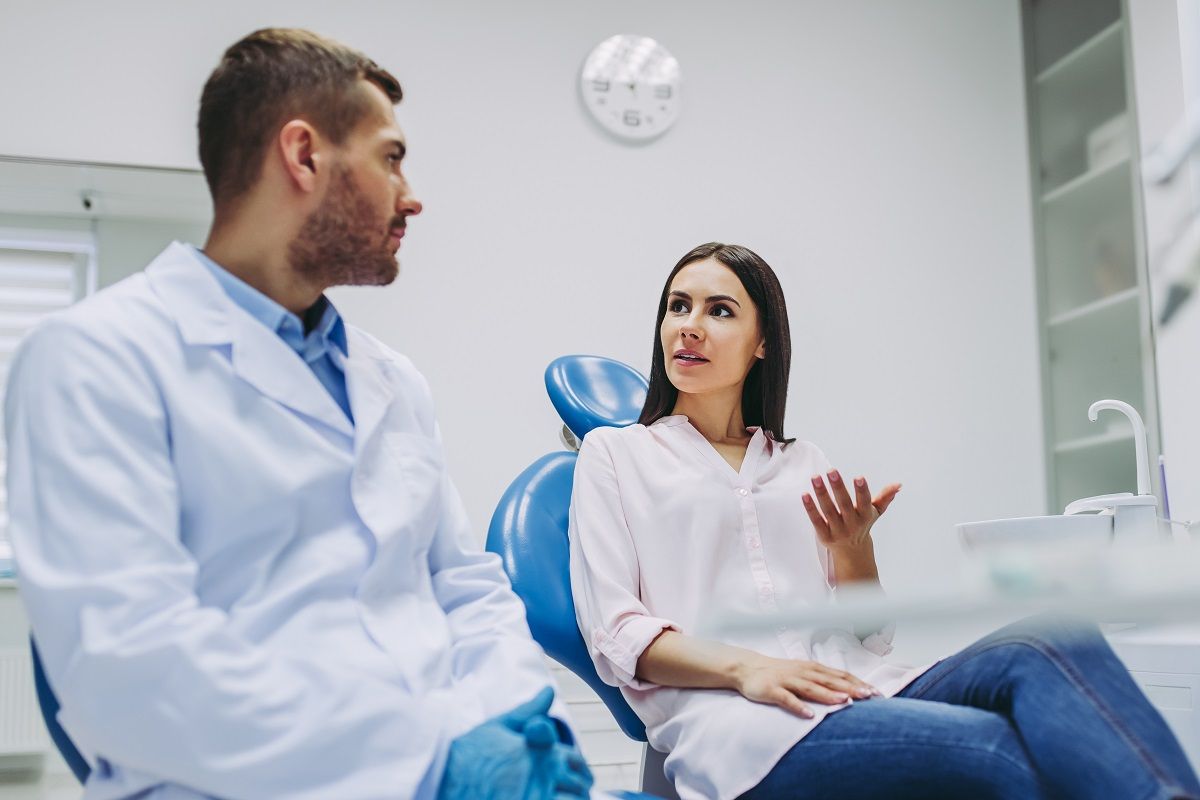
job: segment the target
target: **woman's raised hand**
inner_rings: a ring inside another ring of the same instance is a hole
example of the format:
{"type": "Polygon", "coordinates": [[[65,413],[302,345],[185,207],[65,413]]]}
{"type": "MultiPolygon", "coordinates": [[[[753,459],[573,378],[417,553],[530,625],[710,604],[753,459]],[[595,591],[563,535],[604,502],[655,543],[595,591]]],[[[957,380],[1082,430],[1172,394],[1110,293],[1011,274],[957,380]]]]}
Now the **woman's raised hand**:
{"type": "Polygon", "coordinates": [[[858,548],[867,541],[872,526],[886,510],[901,488],[901,484],[892,484],[883,489],[873,500],[864,477],[859,477],[854,480],[855,497],[851,497],[838,470],[831,470],[824,478],[819,475],[812,477],[813,493],[805,493],[802,497],[805,509],[813,525],[820,543],[831,550],[858,548]]]}
{"type": "Polygon", "coordinates": [[[754,702],[777,705],[805,718],[812,718],[814,713],[804,699],[827,705],[840,705],[852,699],[864,699],[880,694],[876,689],[847,672],[834,669],[812,661],[781,659],[755,654],[753,658],[742,664],[736,674],[736,687],[743,696],[754,702]]]}

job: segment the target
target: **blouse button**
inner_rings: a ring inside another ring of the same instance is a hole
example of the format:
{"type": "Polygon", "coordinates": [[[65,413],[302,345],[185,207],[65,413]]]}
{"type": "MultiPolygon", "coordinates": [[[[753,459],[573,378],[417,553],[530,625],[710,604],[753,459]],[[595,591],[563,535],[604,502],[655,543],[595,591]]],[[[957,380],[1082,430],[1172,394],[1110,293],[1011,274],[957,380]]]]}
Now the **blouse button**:
{"type": "Polygon", "coordinates": [[[748,492],[745,488],[739,488],[738,487],[737,492],[739,495],[744,497],[747,496],[748,492]]]}
{"type": "Polygon", "coordinates": [[[758,549],[760,546],[760,541],[756,538],[751,538],[748,543],[751,549],[758,549]]]}

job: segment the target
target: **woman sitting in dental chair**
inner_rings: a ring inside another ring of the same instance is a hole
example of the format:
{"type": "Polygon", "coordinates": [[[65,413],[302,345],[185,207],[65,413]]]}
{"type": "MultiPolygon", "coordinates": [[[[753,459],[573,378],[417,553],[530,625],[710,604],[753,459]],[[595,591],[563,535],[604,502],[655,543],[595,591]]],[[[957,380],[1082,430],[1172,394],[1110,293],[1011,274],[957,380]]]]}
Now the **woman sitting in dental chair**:
{"type": "Polygon", "coordinates": [[[665,767],[682,798],[1013,798],[1070,797],[1155,798],[1200,797],[1200,785],[1175,739],[1095,627],[1042,621],[1012,625],[933,665],[912,668],[889,662],[891,631],[815,632],[785,627],[704,640],[692,635],[699,620],[723,613],[770,613],[798,605],[825,603],[838,585],[879,583],[870,530],[901,489],[892,484],[873,497],[864,478],[844,479],[813,443],[784,438],[783,421],[791,353],[788,320],[780,284],[767,263],[745,247],[712,243],[693,248],[670,272],[660,303],[648,396],[638,425],[598,429],[587,435],[576,466],[570,523],[572,583],[579,625],[601,678],[618,687],[646,725],[650,745],[668,754],[665,767]]]}

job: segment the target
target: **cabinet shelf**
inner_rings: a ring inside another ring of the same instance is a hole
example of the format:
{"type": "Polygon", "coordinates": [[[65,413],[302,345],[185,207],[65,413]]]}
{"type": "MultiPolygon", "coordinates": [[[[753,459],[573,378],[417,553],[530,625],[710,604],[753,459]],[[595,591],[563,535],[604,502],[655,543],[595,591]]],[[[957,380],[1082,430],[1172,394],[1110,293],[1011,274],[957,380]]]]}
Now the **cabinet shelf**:
{"type": "Polygon", "coordinates": [[[1099,434],[1077,438],[1055,444],[1055,454],[1073,453],[1106,445],[1121,443],[1128,441],[1132,441],[1133,435],[1131,430],[1112,430],[1099,434]]]}
{"type": "Polygon", "coordinates": [[[1100,299],[1054,315],[1047,322],[1047,326],[1057,326],[1069,323],[1075,320],[1083,319],[1102,312],[1127,303],[1135,302],[1139,296],[1140,290],[1135,286],[1100,299]]]}
{"type": "Polygon", "coordinates": [[[1041,85],[1054,80],[1070,73],[1073,66],[1085,64],[1089,57],[1093,57],[1109,48],[1120,48],[1120,38],[1123,27],[1123,21],[1117,20],[1048,67],[1035,77],[1035,83],[1041,85]]]}
{"type": "Polygon", "coordinates": [[[1069,53],[1035,79],[1031,88],[1038,121],[1038,146],[1042,180],[1041,191],[1048,194],[1089,170],[1086,140],[1089,134],[1113,118],[1130,112],[1125,93],[1124,24],[1119,21],[1113,23],[1080,47],[1069,53]]]}
{"type": "Polygon", "coordinates": [[[1128,166],[1130,160],[1128,156],[1124,156],[1111,162],[1089,170],[1046,193],[1042,197],[1042,203],[1047,204],[1052,204],[1063,201],[1075,195],[1085,193],[1089,187],[1097,187],[1106,185],[1105,179],[1113,176],[1119,171],[1128,166]]]}

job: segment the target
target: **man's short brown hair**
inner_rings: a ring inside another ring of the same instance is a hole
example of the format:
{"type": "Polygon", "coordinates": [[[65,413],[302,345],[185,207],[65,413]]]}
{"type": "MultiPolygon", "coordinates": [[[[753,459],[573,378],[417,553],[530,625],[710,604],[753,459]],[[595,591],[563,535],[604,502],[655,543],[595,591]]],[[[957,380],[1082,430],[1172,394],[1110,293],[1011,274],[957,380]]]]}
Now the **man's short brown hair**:
{"type": "Polygon", "coordinates": [[[253,32],[230,47],[207,81],[202,94],[198,122],[199,156],[213,200],[218,205],[244,194],[259,177],[268,145],[283,124],[295,118],[304,118],[335,144],[340,144],[373,107],[359,82],[365,79],[377,85],[394,104],[403,98],[399,81],[362,53],[306,30],[270,28],[253,32]]]}

